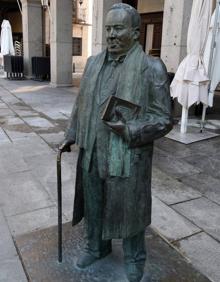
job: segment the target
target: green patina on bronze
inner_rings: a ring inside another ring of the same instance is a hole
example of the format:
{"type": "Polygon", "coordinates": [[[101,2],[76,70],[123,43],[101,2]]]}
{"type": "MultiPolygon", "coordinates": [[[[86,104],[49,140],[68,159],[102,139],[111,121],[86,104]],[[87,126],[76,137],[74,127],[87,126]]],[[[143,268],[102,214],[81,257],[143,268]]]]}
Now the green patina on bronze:
{"type": "MultiPolygon", "coordinates": [[[[114,6],[107,15],[106,24],[107,40],[108,48],[96,56],[89,58],[83,76],[77,101],[73,109],[62,150],[65,151],[71,144],[75,143],[80,147],[80,151],[77,169],[76,189],[73,219],[73,225],[78,223],[84,215],[88,225],[87,233],[92,228],[91,234],[97,232],[100,241],[115,238],[133,238],[142,232],[151,221],[151,176],[153,145],[154,140],[163,136],[170,131],[172,127],[170,102],[169,85],[166,68],[160,59],[156,59],[146,55],[138,42],[139,28],[137,13],[133,8],[124,4],[119,4],[114,6]],[[132,102],[141,106],[141,111],[135,119],[125,121],[119,120],[115,122],[102,122],[101,116],[105,106],[106,100],[111,94],[123,99],[132,102]],[[95,188],[101,186],[101,190],[95,188]]],[[[134,250],[128,247],[124,249],[126,255],[131,257],[134,250]]]]}

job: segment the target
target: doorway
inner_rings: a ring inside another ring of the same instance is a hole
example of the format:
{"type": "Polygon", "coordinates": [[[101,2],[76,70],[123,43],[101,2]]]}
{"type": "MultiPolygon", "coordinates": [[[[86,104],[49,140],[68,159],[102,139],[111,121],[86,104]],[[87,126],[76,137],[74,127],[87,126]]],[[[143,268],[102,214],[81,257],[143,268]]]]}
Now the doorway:
{"type": "Polygon", "coordinates": [[[162,34],[163,16],[163,12],[158,12],[154,13],[147,13],[141,14],[141,21],[140,42],[143,47],[143,50],[148,54],[159,57],[160,56],[161,48],[162,34]]]}

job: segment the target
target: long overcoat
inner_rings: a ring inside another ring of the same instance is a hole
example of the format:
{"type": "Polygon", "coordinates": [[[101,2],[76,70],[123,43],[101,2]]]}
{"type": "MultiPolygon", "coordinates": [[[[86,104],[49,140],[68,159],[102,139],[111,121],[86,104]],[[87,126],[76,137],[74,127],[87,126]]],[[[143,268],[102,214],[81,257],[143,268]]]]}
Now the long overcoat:
{"type": "MultiPolygon", "coordinates": [[[[146,55],[143,51],[141,46],[137,43],[128,54],[123,64],[124,70],[120,75],[116,93],[117,97],[131,101],[141,106],[141,110],[137,118],[126,123],[126,127],[125,136],[121,137],[111,132],[109,143],[109,175],[104,189],[103,210],[103,239],[120,238],[124,238],[135,235],[151,223],[151,172],[152,166],[153,144],[154,140],[163,136],[171,130],[172,126],[170,100],[169,83],[166,69],[161,60],[146,55]]],[[[89,122],[92,112],[91,106],[93,100],[97,94],[95,90],[99,74],[106,58],[107,51],[104,51],[98,55],[89,58],[84,73],[81,83],[79,94],[71,115],[70,121],[66,133],[66,139],[74,139],[80,148],[77,170],[73,218],[73,225],[77,224],[83,217],[83,202],[84,200],[83,193],[82,170],[81,159],[83,152],[88,146],[86,137],[88,133],[89,122]]]]}

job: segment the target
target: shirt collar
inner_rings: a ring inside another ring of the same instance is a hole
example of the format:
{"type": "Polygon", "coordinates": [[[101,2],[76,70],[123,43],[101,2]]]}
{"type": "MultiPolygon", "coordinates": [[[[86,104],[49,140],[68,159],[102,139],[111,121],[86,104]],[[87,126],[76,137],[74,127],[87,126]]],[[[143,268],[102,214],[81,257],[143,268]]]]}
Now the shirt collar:
{"type": "Polygon", "coordinates": [[[138,43],[137,41],[132,48],[125,54],[118,56],[120,57],[115,58],[114,59],[108,51],[107,54],[107,61],[110,62],[114,62],[116,64],[123,63],[125,59],[129,54],[133,52],[133,50],[137,47],[138,43]]]}
{"type": "Polygon", "coordinates": [[[117,64],[122,63],[123,63],[125,59],[127,54],[122,55],[116,58],[113,58],[110,54],[109,52],[107,56],[107,61],[109,62],[113,62],[117,64]]]}

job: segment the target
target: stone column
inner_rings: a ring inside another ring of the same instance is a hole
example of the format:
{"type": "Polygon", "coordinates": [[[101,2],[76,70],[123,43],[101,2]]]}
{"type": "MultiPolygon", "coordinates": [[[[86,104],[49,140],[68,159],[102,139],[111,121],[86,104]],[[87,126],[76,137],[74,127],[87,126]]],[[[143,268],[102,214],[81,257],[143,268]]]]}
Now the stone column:
{"type": "Polygon", "coordinates": [[[72,86],[72,0],[51,0],[50,3],[51,12],[52,16],[51,29],[50,51],[51,61],[51,84],[53,87],[57,87],[72,86]]]}
{"type": "Polygon", "coordinates": [[[24,72],[27,77],[31,77],[32,74],[31,59],[34,56],[42,56],[42,9],[40,0],[21,0],[22,4],[22,17],[23,39],[24,62],[24,72]]]}
{"type": "Polygon", "coordinates": [[[108,11],[112,5],[117,3],[121,3],[123,1],[117,0],[94,0],[93,5],[93,17],[92,36],[92,55],[95,55],[102,51],[106,46],[105,27],[104,28],[106,15],[108,11]]]}
{"type": "Polygon", "coordinates": [[[167,67],[169,72],[176,72],[179,65],[182,60],[186,55],[187,49],[187,36],[188,28],[191,12],[192,4],[193,0],[165,0],[163,22],[163,29],[162,40],[161,53],[161,57],[167,67]]]}

